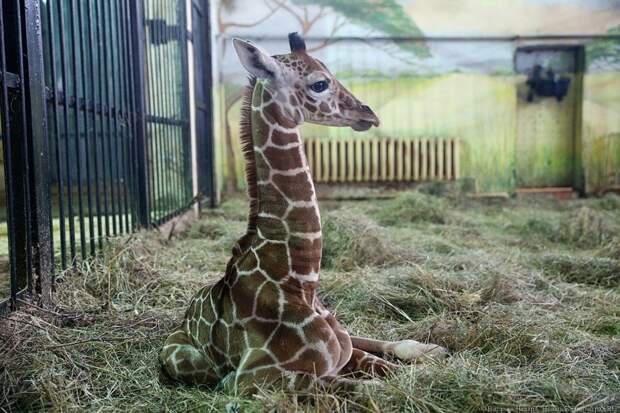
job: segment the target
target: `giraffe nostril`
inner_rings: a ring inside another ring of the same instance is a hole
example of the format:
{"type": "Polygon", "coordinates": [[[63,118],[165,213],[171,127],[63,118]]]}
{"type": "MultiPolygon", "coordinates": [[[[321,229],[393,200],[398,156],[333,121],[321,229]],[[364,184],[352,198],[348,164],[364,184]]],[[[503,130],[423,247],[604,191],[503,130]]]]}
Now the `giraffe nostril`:
{"type": "Polygon", "coordinates": [[[361,105],[361,109],[366,112],[371,113],[373,113],[372,109],[369,106],[365,105],[361,105]]]}

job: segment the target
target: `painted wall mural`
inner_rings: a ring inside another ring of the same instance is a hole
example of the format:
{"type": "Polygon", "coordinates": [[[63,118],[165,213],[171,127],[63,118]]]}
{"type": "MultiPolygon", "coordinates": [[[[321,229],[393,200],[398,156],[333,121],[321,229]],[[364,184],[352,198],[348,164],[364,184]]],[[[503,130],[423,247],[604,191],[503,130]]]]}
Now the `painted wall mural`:
{"type": "MultiPolygon", "coordinates": [[[[239,99],[246,77],[232,49],[231,38],[237,36],[253,39],[272,54],[288,52],[286,33],[296,30],[307,37],[310,51],[322,60],[341,81],[374,109],[382,119],[382,126],[363,135],[376,137],[400,137],[459,138],[463,144],[461,167],[463,175],[474,178],[478,192],[512,192],[518,184],[519,128],[523,97],[520,92],[528,76],[515,70],[515,52],[519,47],[550,42],[494,39],[482,41],[481,37],[552,34],[578,34],[583,35],[620,34],[620,0],[516,0],[508,2],[480,0],[221,0],[216,11],[217,21],[218,72],[216,129],[218,138],[220,182],[224,190],[232,190],[243,186],[242,158],[238,142],[239,99]],[[389,41],[387,37],[417,37],[416,41],[389,41]],[[461,37],[452,41],[436,40],[437,36],[461,37]]],[[[620,42],[616,39],[583,40],[565,39],[552,44],[583,45],[585,68],[575,75],[575,115],[563,120],[573,122],[573,138],[580,149],[574,161],[574,186],[595,192],[620,184],[620,89],[620,42]]],[[[347,138],[355,136],[350,130],[304,125],[303,136],[326,138],[347,138]]],[[[551,152],[546,161],[554,168],[559,161],[551,152]]],[[[550,115],[547,122],[555,122],[558,118],[550,115]]],[[[542,178],[539,185],[550,185],[542,178]]]]}

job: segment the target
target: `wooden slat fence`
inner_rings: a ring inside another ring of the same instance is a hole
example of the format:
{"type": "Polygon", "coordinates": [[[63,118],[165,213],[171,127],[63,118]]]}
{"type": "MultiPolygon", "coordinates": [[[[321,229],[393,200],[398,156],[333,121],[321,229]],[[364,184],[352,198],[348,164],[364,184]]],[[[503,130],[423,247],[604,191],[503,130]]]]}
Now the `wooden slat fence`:
{"type": "Polygon", "coordinates": [[[306,155],[316,183],[390,182],[409,182],[439,180],[444,181],[459,179],[459,141],[455,139],[422,138],[418,139],[400,138],[323,139],[319,138],[309,138],[304,141],[306,155]]]}

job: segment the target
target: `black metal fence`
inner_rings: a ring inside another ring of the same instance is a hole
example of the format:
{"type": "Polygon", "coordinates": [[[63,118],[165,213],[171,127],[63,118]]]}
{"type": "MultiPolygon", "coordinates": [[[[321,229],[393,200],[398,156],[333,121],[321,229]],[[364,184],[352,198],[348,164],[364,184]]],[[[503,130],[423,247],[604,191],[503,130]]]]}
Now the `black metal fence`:
{"type": "Polygon", "coordinates": [[[146,34],[146,59],[148,87],[147,100],[147,134],[151,137],[149,150],[150,168],[150,183],[151,219],[160,223],[174,214],[179,204],[187,204],[191,196],[191,188],[188,95],[188,72],[179,67],[179,63],[187,61],[185,2],[155,0],[145,2],[144,23],[147,27],[146,34]]]}
{"type": "MultiPolygon", "coordinates": [[[[182,0],[1,0],[2,16],[0,20],[1,130],[4,159],[8,244],[10,294],[3,294],[3,276],[0,272],[0,312],[16,303],[20,296],[27,293],[38,293],[44,302],[49,301],[55,268],[64,268],[97,252],[109,237],[163,222],[186,210],[195,197],[192,185],[192,156],[200,162],[194,162],[202,194],[214,200],[211,121],[208,116],[211,106],[209,84],[203,81],[195,82],[195,95],[190,97],[189,78],[188,40],[198,56],[209,56],[208,18],[200,19],[200,31],[187,30],[187,2],[182,0]],[[195,120],[202,125],[196,143],[197,153],[192,154],[190,130],[190,99],[199,99],[203,111],[196,110],[195,120]]],[[[195,60],[194,73],[210,74],[210,58],[195,60]]],[[[191,10],[208,12],[208,1],[193,0],[191,10]]]]}

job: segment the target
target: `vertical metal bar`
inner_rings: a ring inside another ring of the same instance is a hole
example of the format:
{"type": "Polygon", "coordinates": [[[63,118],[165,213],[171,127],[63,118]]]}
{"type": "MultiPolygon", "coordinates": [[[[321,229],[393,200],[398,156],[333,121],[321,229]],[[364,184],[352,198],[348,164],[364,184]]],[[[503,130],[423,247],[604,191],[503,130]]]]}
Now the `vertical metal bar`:
{"type": "Polygon", "coordinates": [[[56,172],[58,183],[58,200],[59,216],[61,260],[61,267],[66,269],[66,234],[64,208],[64,200],[63,196],[64,190],[63,179],[64,171],[62,167],[62,158],[60,153],[61,149],[59,144],[60,130],[60,124],[61,120],[58,108],[60,104],[56,84],[57,78],[56,55],[56,46],[54,16],[52,5],[56,2],[47,2],[48,35],[50,56],[51,86],[53,101],[54,127],[54,148],[55,154],[56,172]]]}
{"type": "MultiPolygon", "coordinates": [[[[52,276],[53,272],[51,218],[49,152],[47,132],[46,93],[41,21],[40,4],[38,0],[27,0],[24,9],[24,17],[26,37],[27,75],[27,83],[28,100],[27,125],[30,138],[29,143],[32,151],[29,161],[32,173],[31,177],[33,182],[32,195],[32,201],[30,205],[33,227],[31,232],[36,250],[35,260],[37,277],[36,289],[40,296],[41,304],[46,306],[51,303],[52,276]]],[[[31,278],[29,284],[29,290],[33,287],[31,278]]]]}
{"type": "Polygon", "coordinates": [[[113,26],[115,24],[112,7],[114,1],[110,0],[104,2],[108,4],[108,16],[107,20],[109,29],[109,37],[108,39],[110,46],[111,70],[112,76],[110,77],[111,83],[113,115],[114,135],[110,137],[110,152],[112,156],[112,174],[114,175],[113,184],[114,219],[113,220],[114,235],[122,233],[122,224],[120,206],[120,195],[119,190],[120,180],[118,152],[119,138],[118,100],[117,79],[118,74],[117,61],[117,56],[115,48],[115,32],[113,26]]]}
{"type": "MultiPolygon", "coordinates": [[[[154,0],[157,7],[157,13],[156,18],[162,20],[164,24],[158,25],[155,36],[157,47],[154,49],[156,53],[156,69],[154,73],[159,84],[158,89],[164,93],[158,94],[156,115],[160,118],[166,118],[167,114],[165,105],[166,99],[171,92],[168,85],[164,54],[163,26],[167,23],[165,17],[165,7],[162,7],[161,0],[154,0]]],[[[170,154],[168,146],[168,138],[169,130],[167,125],[160,122],[158,138],[159,144],[159,149],[157,155],[159,159],[161,184],[161,191],[159,195],[159,207],[160,213],[158,217],[158,222],[167,215],[169,207],[169,181],[168,177],[170,158],[170,154]]]]}
{"type": "Polygon", "coordinates": [[[118,26],[120,22],[118,18],[115,0],[109,0],[109,20],[111,32],[110,35],[110,40],[112,48],[113,74],[113,95],[115,111],[115,140],[114,145],[116,182],[116,193],[117,209],[118,229],[120,234],[124,232],[124,218],[122,209],[123,203],[122,198],[121,166],[122,162],[120,158],[120,148],[122,144],[122,119],[118,119],[121,115],[122,101],[122,78],[120,66],[120,53],[118,39],[118,26]]]}
{"type": "Polygon", "coordinates": [[[189,111],[189,91],[188,70],[189,60],[187,50],[187,38],[186,11],[185,13],[186,2],[182,0],[177,1],[177,22],[176,26],[177,36],[175,36],[179,49],[179,60],[182,62],[180,66],[181,72],[181,86],[180,100],[179,104],[181,117],[185,122],[179,130],[179,142],[177,146],[177,158],[179,163],[176,167],[181,171],[176,175],[177,180],[178,194],[180,201],[175,207],[179,214],[185,207],[189,199],[191,184],[190,146],[189,111]]]}
{"type": "MultiPolygon", "coordinates": [[[[99,182],[99,166],[98,157],[99,157],[97,144],[98,140],[97,116],[98,108],[98,101],[96,91],[96,87],[95,64],[95,52],[94,29],[95,16],[94,16],[90,1],[87,1],[88,29],[88,47],[90,55],[90,69],[89,73],[91,80],[91,95],[93,106],[92,117],[93,129],[92,133],[94,173],[95,211],[97,218],[97,239],[100,250],[103,244],[103,235],[101,217],[101,206],[99,182]]],[[[92,210],[91,212],[91,220],[92,218],[92,210]]]]}
{"type": "Polygon", "coordinates": [[[135,125],[136,155],[138,198],[138,211],[137,215],[139,225],[143,227],[149,227],[151,222],[150,215],[148,162],[149,144],[146,133],[146,94],[144,70],[145,66],[145,47],[144,18],[143,1],[133,1],[131,5],[132,49],[134,51],[133,55],[134,93],[136,113],[135,125]]]}
{"type": "Polygon", "coordinates": [[[182,0],[178,0],[176,11],[176,34],[175,38],[178,46],[178,58],[171,61],[181,61],[179,67],[181,72],[180,99],[178,103],[180,116],[185,122],[178,130],[177,144],[175,153],[177,158],[176,188],[177,194],[179,201],[175,207],[176,212],[180,213],[187,203],[188,197],[188,179],[191,178],[191,172],[188,168],[189,143],[189,115],[188,111],[189,97],[189,85],[187,79],[189,61],[187,53],[187,33],[185,8],[186,2],[182,0]]]}
{"type": "Polygon", "coordinates": [[[123,43],[122,28],[123,20],[121,17],[121,7],[120,0],[115,0],[116,40],[116,44],[118,51],[119,85],[119,110],[121,121],[121,129],[119,151],[121,162],[120,161],[122,204],[123,232],[129,232],[129,221],[127,215],[127,160],[125,146],[127,139],[127,128],[125,127],[127,102],[126,99],[127,85],[125,82],[125,74],[127,65],[124,58],[125,52],[123,43]]]}
{"type": "Polygon", "coordinates": [[[121,107],[123,123],[123,127],[122,140],[120,149],[122,157],[122,165],[123,183],[122,188],[123,194],[125,233],[131,230],[130,226],[129,215],[130,210],[129,205],[128,186],[130,181],[129,177],[130,171],[128,153],[128,146],[130,137],[128,125],[130,108],[129,107],[129,94],[128,67],[126,51],[127,44],[125,34],[126,34],[125,17],[124,13],[123,0],[117,0],[117,18],[119,59],[121,63],[121,82],[122,86],[121,101],[121,107]]]}
{"type": "MultiPolygon", "coordinates": [[[[149,7],[148,0],[143,1],[144,9],[140,21],[134,22],[135,25],[139,24],[143,25],[144,43],[143,47],[145,61],[142,63],[146,66],[141,66],[145,75],[144,93],[146,98],[144,110],[146,140],[147,139],[151,145],[146,153],[147,161],[148,175],[150,178],[150,190],[148,194],[149,200],[152,209],[149,213],[154,215],[156,206],[155,199],[155,192],[157,187],[156,182],[155,163],[151,153],[154,149],[152,127],[146,119],[147,116],[152,113],[152,95],[150,91],[152,87],[153,80],[151,74],[152,60],[148,50],[147,45],[151,42],[152,34],[152,28],[146,26],[146,20],[150,12],[149,7]]],[[[150,215],[149,220],[153,220],[150,215]]]]}
{"type": "Polygon", "coordinates": [[[100,6],[97,10],[99,19],[98,24],[99,50],[101,51],[99,63],[101,73],[101,94],[102,120],[105,126],[102,131],[101,138],[102,164],[104,184],[103,183],[104,197],[105,220],[106,236],[114,234],[112,228],[114,220],[114,195],[112,191],[113,179],[110,164],[110,160],[112,156],[109,149],[109,140],[112,133],[112,129],[110,100],[109,81],[108,42],[105,28],[107,23],[105,16],[105,4],[102,0],[96,3],[100,6]]]}
{"type": "Polygon", "coordinates": [[[110,72],[106,78],[109,82],[107,100],[109,107],[110,121],[114,128],[114,132],[110,131],[108,138],[108,152],[110,156],[109,170],[111,179],[110,183],[112,211],[112,227],[114,236],[118,234],[118,227],[117,223],[118,219],[118,182],[119,178],[118,173],[118,162],[116,150],[118,143],[118,116],[116,98],[116,83],[115,62],[113,44],[113,29],[110,27],[112,23],[111,6],[108,1],[103,1],[103,14],[106,16],[106,3],[109,7],[107,16],[104,20],[106,24],[104,24],[104,36],[106,43],[105,48],[106,52],[109,51],[110,55],[110,61],[106,61],[106,69],[110,63],[110,72]]]}
{"type": "MultiPolygon", "coordinates": [[[[200,185],[200,190],[207,192],[208,187],[210,207],[214,208],[217,204],[217,191],[215,175],[214,156],[214,139],[213,120],[212,115],[213,111],[212,84],[211,37],[211,33],[210,18],[211,8],[204,0],[199,3],[204,14],[204,19],[197,24],[194,22],[193,27],[200,26],[202,35],[200,41],[193,41],[194,48],[202,47],[202,67],[197,67],[196,72],[200,71],[203,75],[204,84],[199,86],[204,87],[204,106],[202,111],[206,130],[201,131],[204,151],[200,152],[201,158],[199,165],[201,178],[205,180],[204,184],[200,185]]],[[[192,33],[197,33],[193,29],[192,33]]]]}
{"type": "Polygon", "coordinates": [[[187,155],[187,149],[185,140],[188,124],[188,115],[186,105],[188,97],[189,87],[185,80],[185,75],[188,69],[188,61],[186,53],[185,55],[186,38],[185,34],[187,30],[185,23],[185,0],[177,0],[176,4],[177,6],[174,10],[176,13],[174,38],[178,47],[176,59],[174,58],[172,49],[170,52],[169,61],[169,70],[174,74],[181,72],[180,80],[182,80],[180,86],[173,77],[171,80],[176,91],[181,93],[175,93],[179,100],[172,102],[173,107],[178,109],[179,116],[185,123],[176,129],[173,151],[175,159],[175,170],[173,176],[176,205],[173,205],[175,214],[179,214],[186,204],[187,193],[187,189],[186,185],[188,174],[185,163],[185,155],[187,155]],[[181,62],[175,66],[179,69],[175,70],[172,64],[174,62],[181,62]]]}
{"type": "MultiPolygon", "coordinates": [[[[146,75],[147,82],[146,87],[146,91],[148,98],[146,109],[148,115],[155,113],[155,105],[154,101],[155,97],[151,92],[155,88],[154,69],[155,65],[153,53],[150,49],[149,45],[154,43],[154,25],[147,26],[146,21],[152,16],[152,6],[149,0],[144,0],[145,9],[142,23],[145,31],[145,39],[146,75]]],[[[159,176],[158,171],[159,163],[155,155],[158,151],[158,147],[156,137],[156,129],[155,124],[147,121],[148,133],[147,138],[152,145],[147,155],[149,162],[151,182],[152,186],[149,195],[153,210],[151,212],[152,215],[151,220],[155,220],[158,208],[157,197],[159,190],[159,176]]]]}
{"type": "MultiPolygon", "coordinates": [[[[161,123],[154,123],[152,138],[155,143],[155,148],[151,155],[156,161],[157,169],[156,173],[157,177],[157,192],[155,200],[156,204],[156,209],[155,220],[159,222],[165,214],[167,203],[165,195],[167,191],[166,166],[165,158],[168,154],[165,148],[165,135],[167,131],[165,125],[161,123]]],[[[161,59],[161,25],[157,25],[151,32],[152,39],[150,47],[152,50],[153,63],[150,68],[150,77],[156,85],[157,90],[161,91],[152,101],[152,106],[153,114],[159,117],[163,117],[162,102],[163,96],[169,92],[165,89],[164,75],[161,59]],[[152,46],[153,43],[158,46],[152,46]]],[[[158,2],[153,5],[151,12],[151,21],[155,22],[161,15],[161,8],[158,2]],[[155,10],[160,13],[158,16],[155,10]]]]}
{"type": "Polygon", "coordinates": [[[68,66],[66,60],[66,48],[64,32],[65,26],[63,12],[62,2],[58,2],[59,31],[61,66],[63,68],[61,78],[62,89],[64,94],[63,109],[64,130],[65,134],[64,139],[65,161],[66,167],[66,186],[68,209],[69,228],[70,250],[70,257],[72,262],[75,258],[76,254],[75,233],[75,227],[73,206],[72,197],[72,180],[69,141],[69,116],[68,112],[69,102],[69,95],[67,90],[68,78],[68,66]]]}
{"type": "MultiPolygon", "coordinates": [[[[90,164],[91,150],[90,146],[91,134],[89,127],[88,111],[90,106],[91,101],[93,105],[93,112],[95,112],[95,97],[93,93],[88,100],[88,85],[86,79],[86,46],[84,25],[82,15],[82,0],[77,0],[78,30],[80,34],[80,56],[82,83],[82,95],[84,98],[84,146],[85,158],[86,178],[86,189],[88,212],[88,235],[91,255],[95,255],[95,227],[93,219],[93,211],[91,169],[90,164]]],[[[95,80],[91,76],[91,85],[95,80]]]]}
{"type": "Polygon", "coordinates": [[[13,167],[12,156],[13,150],[12,127],[10,119],[9,106],[9,97],[7,83],[7,63],[5,47],[5,29],[4,18],[5,6],[2,0],[0,0],[0,73],[2,74],[1,91],[2,127],[5,170],[5,183],[7,203],[7,223],[9,242],[10,289],[11,303],[13,309],[15,303],[18,290],[17,285],[17,261],[16,256],[17,248],[15,236],[15,221],[13,208],[14,202],[13,173],[13,167]]]}
{"type": "Polygon", "coordinates": [[[135,114],[135,108],[134,83],[133,78],[134,70],[131,53],[132,49],[131,42],[131,19],[130,15],[129,2],[126,0],[123,2],[124,18],[124,29],[126,48],[125,48],[128,67],[128,85],[129,123],[128,128],[129,132],[128,151],[129,153],[128,166],[130,174],[131,218],[131,226],[132,230],[136,228],[137,216],[137,192],[135,166],[136,153],[135,146],[135,128],[131,125],[135,125],[137,118],[135,114]]]}
{"type": "MultiPolygon", "coordinates": [[[[167,6],[161,5],[161,0],[159,0],[162,17],[165,23],[160,29],[166,29],[166,32],[160,32],[161,44],[167,46],[159,48],[160,56],[160,67],[163,69],[162,74],[163,90],[168,90],[161,97],[162,116],[168,119],[172,119],[173,108],[174,104],[170,105],[176,94],[174,76],[171,69],[171,61],[170,57],[172,41],[168,38],[169,26],[169,20],[173,25],[176,23],[175,19],[171,19],[169,6],[171,2],[166,2],[167,6]]],[[[176,168],[176,159],[174,147],[174,143],[176,127],[171,125],[163,125],[165,133],[162,134],[164,150],[163,154],[165,161],[162,165],[165,169],[164,174],[165,178],[165,195],[166,205],[163,217],[169,216],[174,210],[174,200],[176,196],[174,181],[174,172],[176,168]]]]}
{"type": "MultiPolygon", "coordinates": [[[[166,102],[171,114],[178,110],[180,120],[185,120],[183,106],[184,85],[181,85],[181,94],[179,97],[178,90],[177,79],[179,68],[182,72],[186,65],[186,61],[182,60],[182,50],[180,24],[181,24],[179,4],[183,1],[175,0],[174,7],[168,7],[167,12],[167,18],[172,22],[172,39],[168,39],[171,45],[175,45],[177,54],[176,59],[173,56],[175,51],[174,46],[167,49],[166,63],[168,74],[168,83],[172,92],[166,102]],[[173,65],[173,62],[179,62],[179,65],[173,65]]],[[[171,159],[169,173],[169,182],[171,195],[168,211],[168,215],[176,213],[179,208],[177,199],[183,199],[181,182],[182,178],[178,175],[183,174],[180,162],[180,151],[183,144],[182,133],[184,126],[176,126],[170,127],[169,148],[169,152],[171,159]]]]}
{"type": "Polygon", "coordinates": [[[70,5],[70,12],[71,42],[73,49],[72,61],[73,77],[73,93],[75,101],[74,110],[74,124],[75,130],[74,141],[76,153],[75,160],[77,180],[78,196],[78,206],[80,235],[80,245],[83,260],[87,257],[85,239],[83,199],[81,163],[80,134],[80,115],[79,111],[80,105],[79,85],[78,62],[78,48],[76,42],[77,35],[75,21],[75,0],[71,0],[70,5]]]}
{"type": "Polygon", "coordinates": [[[183,163],[183,176],[181,181],[184,196],[182,201],[178,208],[180,210],[186,207],[192,196],[192,172],[191,157],[190,114],[189,116],[190,99],[194,98],[190,96],[189,73],[188,67],[189,63],[187,35],[187,16],[186,9],[188,2],[181,0],[178,3],[178,9],[177,16],[178,22],[177,27],[181,59],[183,63],[181,66],[182,74],[182,93],[181,104],[183,117],[186,121],[183,127],[180,151],[180,156],[183,163]]]}
{"type": "Polygon", "coordinates": [[[126,219],[128,232],[131,232],[133,228],[132,203],[132,196],[131,187],[133,180],[131,156],[132,128],[131,129],[133,108],[131,101],[131,84],[130,80],[131,76],[128,51],[130,46],[128,42],[128,27],[126,24],[127,19],[126,10],[126,0],[119,0],[119,6],[121,26],[121,45],[123,52],[123,73],[125,86],[124,93],[124,107],[125,115],[124,122],[125,138],[123,148],[125,162],[124,171],[124,186],[125,208],[126,219]]]}
{"type": "MultiPolygon", "coordinates": [[[[150,138],[153,143],[153,148],[150,154],[153,165],[153,177],[156,182],[153,201],[154,208],[153,219],[158,220],[161,215],[161,204],[162,182],[161,165],[160,156],[162,152],[160,138],[160,124],[152,121],[150,138]]],[[[150,32],[150,40],[147,44],[147,56],[149,56],[148,71],[149,69],[149,94],[155,90],[160,90],[159,78],[155,74],[155,69],[158,65],[157,60],[156,48],[152,45],[156,44],[157,34],[156,27],[152,26],[150,32]]],[[[158,110],[159,95],[152,93],[149,102],[149,113],[155,115],[159,115],[158,110]]],[[[153,19],[155,6],[152,1],[147,0],[149,6],[151,19],[153,19]]]]}
{"type": "MultiPolygon", "coordinates": [[[[191,32],[191,37],[187,37],[186,43],[188,58],[188,62],[187,66],[189,83],[189,94],[188,92],[189,104],[189,125],[190,147],[189,151],[191,163],[191,193],[197,195],[200,193],[199,180],[198,154],[200,149],[196,131],[197,111],[197,104],[199,100],[197,93],[196,84],[197,78],[195,70],[197,55],[193,44],[194,32],[193,18],[194,16],[194,10],[199,10],[199,5],[189,1],[185,11],[186,20],[185,30],[191,32]]],[[[200,198],[193,208],[195,213],[199,213],[200,203],[200,198]]],[[[202,33],[198,30],[196,34],[202,33]]]]}
{"type": "MultiPolygon", "coordinates": [[[[168,183],[168,166],[170,153],[167,147],[167,134],[169,133],[168,126],[159,122],[156,137],[158,144],[157,152],[154,154],[158,160],[158,173],[160,185],[160,189],[157,200],[159,215],[156,217],[159,222],[168,212],[168,196],[169,192],[168,183]]],[[[163,46],[162,25],[157,25],[154,35],[156,47],[153,48],[155,54],[156,64],[152,69],[154,78],[156,78],[158,84],[157,89],[163,92],[158,94],[155,104],[155,114],[161,118],[165,118],[165,108],[164,104],[166,95],[170,93],[166,86],[166,78],[165,63],[162,58],[163,52],[163,46]]],[[[161,19],[165,22],[163,9],[159,0],[156,3],[158,13],[157,18],[161,19]]],[[[154,19],[157,16],[153,14],[154,19]]]]}
{"type": "Polygon", "coordinates": [[[114,75],[112,78],[113,82],[114,100],[115,137],[114,146],[114,155],[116,158],[115,168],[116,176],[116,207],[118,223],[118,230],[119,234],[123,234],[125,223],[123,209],[123,195],[122,162],[121,148],[123,140],[122,107],[122,92],[121,88],[122,70],[120,60],[120,56],[121,52],[118,40],[118,26],[120,22],[116,17],[116,0],[110,0],[110,39],[113,50],[112,54],[114,75]]]}
{"type": "MultiPolygon", "coordinates": [[[[13,164],[19,168],[16,172],[15,177],[21,180],[23,197],[19,201],[24,203],[20,206],[20,211],[25,214],[21,221],[25,226],[25,232],[16,236],[24,239],[25,243],[21,243],[19,239],[20,250],[23,255],[23,260],[18,256],[18,264],[17,271],[19,287],[27,287],[28,291],[32,290],[33,282],[32,229],[31,188],[32,172],[30,168],[29,148],[30,144],[28,140],[30,129],[28,115],[26,89],[31,84],[26,80],[26,72],[24,66],[24,57],[27,58],[22,35],[22,14],[23,6],[20,0],[15,1],[15,16],[17,40],[17,54],[14,58],[18,61],[18,75],[22,81],[19,90],[21,124],[18,156],[12,155],[20,161],[19,165],[13,164]]],[[[44,81],[40,74],[34,74],[44,86],[44,81]]],[[[41,113],[45,114],[45,108],[41,113]]],[[[41,119],[37,116],[37,122],[41,119]]]]}
{"type": "Polygon", "coordinates": [[[108,149],[110,173],[110,203],[112,206],[112,233],[118,236],[119,230],[118,189],[118,154],[116,150],[118,146],[118,117],[116,101],[116,68],[114,58],[114,32],[112,28],[112,7],[109,0],[102,0],[103,7],[105,42],[105,49],[108,54],[109,60],[106,61],[106,70],[108,70],[107,83],[107,99],[110,128],[108,136],[108,149]],[[106,15],[106,3],[108,6],[106,15]]]}
{"type": "Polygon", "coordinates": [[[108,174],[108,163],[106,157],[106,141],[110,133],[110,120],[108,94],[108,79],[107,66],[108,62],[106,49],[104,29],[105,22],[102,10],[103,6],[103,2],[99,1],[94,4],[102,7],[95,7],[97,14],[96,20],[97,24],[98,58],[99,92],[99,98],[101,102],[101,124],[102,128],[100,142],[101,140],[101,150],[103,189],[104,217],[106,238],[111,235],[110,228],[110,213],[108,199],[108,191],[109,187],[108,174]]]}
{"type": "Polygon", "coordinates": [[[119,148],[122,137],[122,121],[120,118],[120,82],[119,78],[120,74],[116,33],[115,25],[119,24],[116,19],[114,7],[114,0],[107,0],[108,6],[109,40],[110,44],[112,93],[112,99],[114,110],[114,138],[111,149],[114,157],[113,166],[113,172],[115,176],[114,182],[115,218],[115,225],[117,229],[117,234],[123,234],[122,206],[121,193],[122,189],[119,153],[119,148]]]}
{"type": "MultiPolygon", "coordinates": [[[[162,6],[162,14],[166,23],[161,28],[167,30],[161,34],[162,40],[167,47],[161,49],[161,62],[164,69],[163,86],[162,90],[167,90],[161,101],[162,109],[162,113],[168,120],[173,117],[170,103],[173,99],[176,92],[174,81],[174,75],[171,69],[171,48],[172,39],[168,38],[170,30],[168,21],[172,20],[173,24],[177,22],[173,19],[171,19],[169,6],[171,2],[168,2],[166,6],[162,6]]],[[[164,172],[166,185],[166,212],[163,216],[168,217],[174,210],[174,200],[176,196],[174,188],[174,172],[176,160],[174,150],[174,139],[176,127],[169,125],[164,127],[165,132],[162,136],[164,143],[166,162],[162,165],[166,168],[164,172]]],[[[172,32],[173,35],[177,32],[172,32]]]]}

